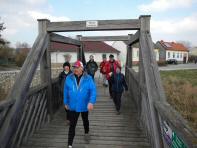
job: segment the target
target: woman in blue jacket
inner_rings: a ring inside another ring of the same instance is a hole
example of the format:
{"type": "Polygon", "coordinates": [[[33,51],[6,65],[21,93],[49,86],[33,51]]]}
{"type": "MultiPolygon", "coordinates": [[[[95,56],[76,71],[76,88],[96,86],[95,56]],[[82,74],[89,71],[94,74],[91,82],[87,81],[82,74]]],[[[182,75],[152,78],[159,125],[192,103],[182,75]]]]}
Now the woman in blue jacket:
{"type": "Polygon", "coordinates": [[[67,110],[69,110],[69,114],[70,124],[68,136],[68,148],[72,148],[73,141],[75,134],[75,130],[77,123],[78,118],[81,113],[85,132],[85,137],[88,137],[89,129],[88,111],[94,110],[93,109],[93,105],[95,104],[96,100],[96,87],[94,82],[92,78],[87,74],[83,72],[83,66],[82,62],[78,61],[73,65],[74,69],[73,73],[68,76],[67,76],[64,87],[64,105],[67,110]]]}
{"type": "Polygon", "coordinates": [[[121,101],[121,97],[124,90],[124,88],[127,92],[128,88],[128,87],[126,83],[124,75],[122,74],[120,68],[118,67],[117,66],[116,73],[113,73],[110,78],[111,79],[112,87],[112,95],[113,99],[117,112],[117,114],[120,114],[121,101]]]}

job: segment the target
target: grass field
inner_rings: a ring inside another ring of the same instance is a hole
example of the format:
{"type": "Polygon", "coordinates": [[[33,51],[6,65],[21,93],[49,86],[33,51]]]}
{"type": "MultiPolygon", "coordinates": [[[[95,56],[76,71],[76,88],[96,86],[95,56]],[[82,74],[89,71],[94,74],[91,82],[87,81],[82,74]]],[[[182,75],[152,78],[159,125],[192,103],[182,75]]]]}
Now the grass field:
{"type": "Polygon", "coordinates": [[[161,71],[161,76],[163,83],[164,88],[166,93],[167,99],[167,100],[176,110],[180,112],[187,121],[189,121],[190,126],[197,132],[197,70],[177,70],[175,71],[161,71]]]}

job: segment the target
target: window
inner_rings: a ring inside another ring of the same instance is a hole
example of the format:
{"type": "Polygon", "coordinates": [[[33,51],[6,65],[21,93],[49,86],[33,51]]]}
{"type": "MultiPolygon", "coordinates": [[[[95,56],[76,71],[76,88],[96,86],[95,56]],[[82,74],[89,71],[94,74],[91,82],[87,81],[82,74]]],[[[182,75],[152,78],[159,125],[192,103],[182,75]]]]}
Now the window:
{"type": "Polygon", "coordinates": [[[177,53],[177,58],[179,58],[179,53],[177,53]]]}
{"type": "Polygon", "coordinates": [[[175,52],[173,52],[173,58],[175,58],[175,52]]]}
{"type": "Polygon", "coordinates": [[[168,52],[168,58],[170,58],[170,52],[168,52]]]}
{"type": "Polygon", "coordinates": [[[180,53],[180,58],[182,58],[182,53],[180,53]]]}
{"type": "Polygon", "coordinates": [[[137,57],[139,57],[139,51],[137,51],[137,57]]]}
{"type": "Polygon", "coordinates": [[[107,55],[106,54],[102,54],[102,59],[105,58],[107,58],[107,55]]]}

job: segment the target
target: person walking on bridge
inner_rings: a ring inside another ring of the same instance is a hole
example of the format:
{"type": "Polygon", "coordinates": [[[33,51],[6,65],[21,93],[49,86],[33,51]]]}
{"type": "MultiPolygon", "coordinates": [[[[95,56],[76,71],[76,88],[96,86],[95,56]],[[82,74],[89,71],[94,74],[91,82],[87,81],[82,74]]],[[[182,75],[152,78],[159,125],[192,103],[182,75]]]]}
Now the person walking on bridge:
{"type": "MultiPolygon", "coordinates": [[[[71,69],[70,68],[70,63],[69,62],[65,62],[63,65],[63,70],[59,75],[59,83],[60,93],[62,97],[62,101],[63,100],[63,96],[64,84],[67,76],[72,73],[71,69]]],[[[66,108],[65,110],[67,114],[66,121],[67,119],[67,124],[69,124],[70,123],[69,118],[69,112],[66,108]]]]}
{"type": "Polygon", "coordinates": [[[94,56],[92,55],[90,55],[90,60],[87,62],[86,67],[87,72],[93,79],[94,81],[94,78],[95,74],[98,69],[98,65],[97,64],[94,60],[94,56]]]}
{"type": "Polygon", "coordinates": [[[120,68],[121,67],[119,62],[114,59],[114,55],[111,54],[109,57],[109,61],[105,64],[106,73],[106,77],[108,81],[109,87],[109,89],[110,97],[113,98],[112,91],[112,84],[110,79],[111,75],[116,73],[116,70],[118,66],[120,68]]]}
{"type": "Polygon", "coordinates": [[[106,56],[103,56],[103,60],[100,64],[100,73],[102,74],[103,80],[103,84],[106,88],[108,86],[108,82],[106,78],[106,66],[105,65],[107,64],[107,60],[106,56]]]}
{"type": "Polygon", "coordinates": [[[115,105],[118,116],[120,114],[121,102],[121,97],[124,90],[124,88],[127,92],[128,88],[128,87],[126,83],[124,75],[121,73],[121,69],[118,67],[117,66],[116,73],[113,73],[110,78],[112,85],[113,100],[115,105]]]}
{"type": "Polygon", "coordinates": [[[79,115],[81,114],[83,122],[83,124],[85,132],[85,139],[87,140],[86,136],[87,137],[89,137],[89,122],[88,115],[89,111],[93,110],[94,105],[96,102],[96,88],[95,84],[93,80],[89,75],[84,72],[84,68],[82,62],[80,61],[76,61],[78,62],[75,62],[73,67],[74,67],[73,73],[69,75],[66,79],[64,87],[64,105],[67,110],[69,110],[70,123],[68,135],[68,148],[72,148],[73,141],[75,134],[75,130],[77,123],[79,115]]]}

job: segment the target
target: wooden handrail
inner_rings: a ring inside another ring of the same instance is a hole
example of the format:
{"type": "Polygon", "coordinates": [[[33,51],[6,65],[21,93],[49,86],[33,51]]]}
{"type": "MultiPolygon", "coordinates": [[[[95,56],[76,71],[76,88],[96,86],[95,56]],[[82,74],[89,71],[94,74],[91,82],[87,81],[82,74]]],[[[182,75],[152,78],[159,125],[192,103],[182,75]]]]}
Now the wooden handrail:
{"type": "Polygon", "coordinates": [[[49,36],[47,33],[39,34],[32,48],[27,57],[19,74],[16,79],[14,84],[9,94],[7,99],[10,100],[16,100],[9,112],[0,130],[0,147],[4,148],[8,146],[11,139],[19,123],[20,118],[22,114],[21,111],[22,110],[27,98],[28,92],[33,76],[45,50],[47,49],[48,45],[49,36]]]}
{"type": "Polygon", "coordinates": [[[9,107],[13,105],[15,102],[15,100],[3,100],[5,101],[1,101],[0,104],[0,112],[4,110],[4,109],[9,107]]]}

